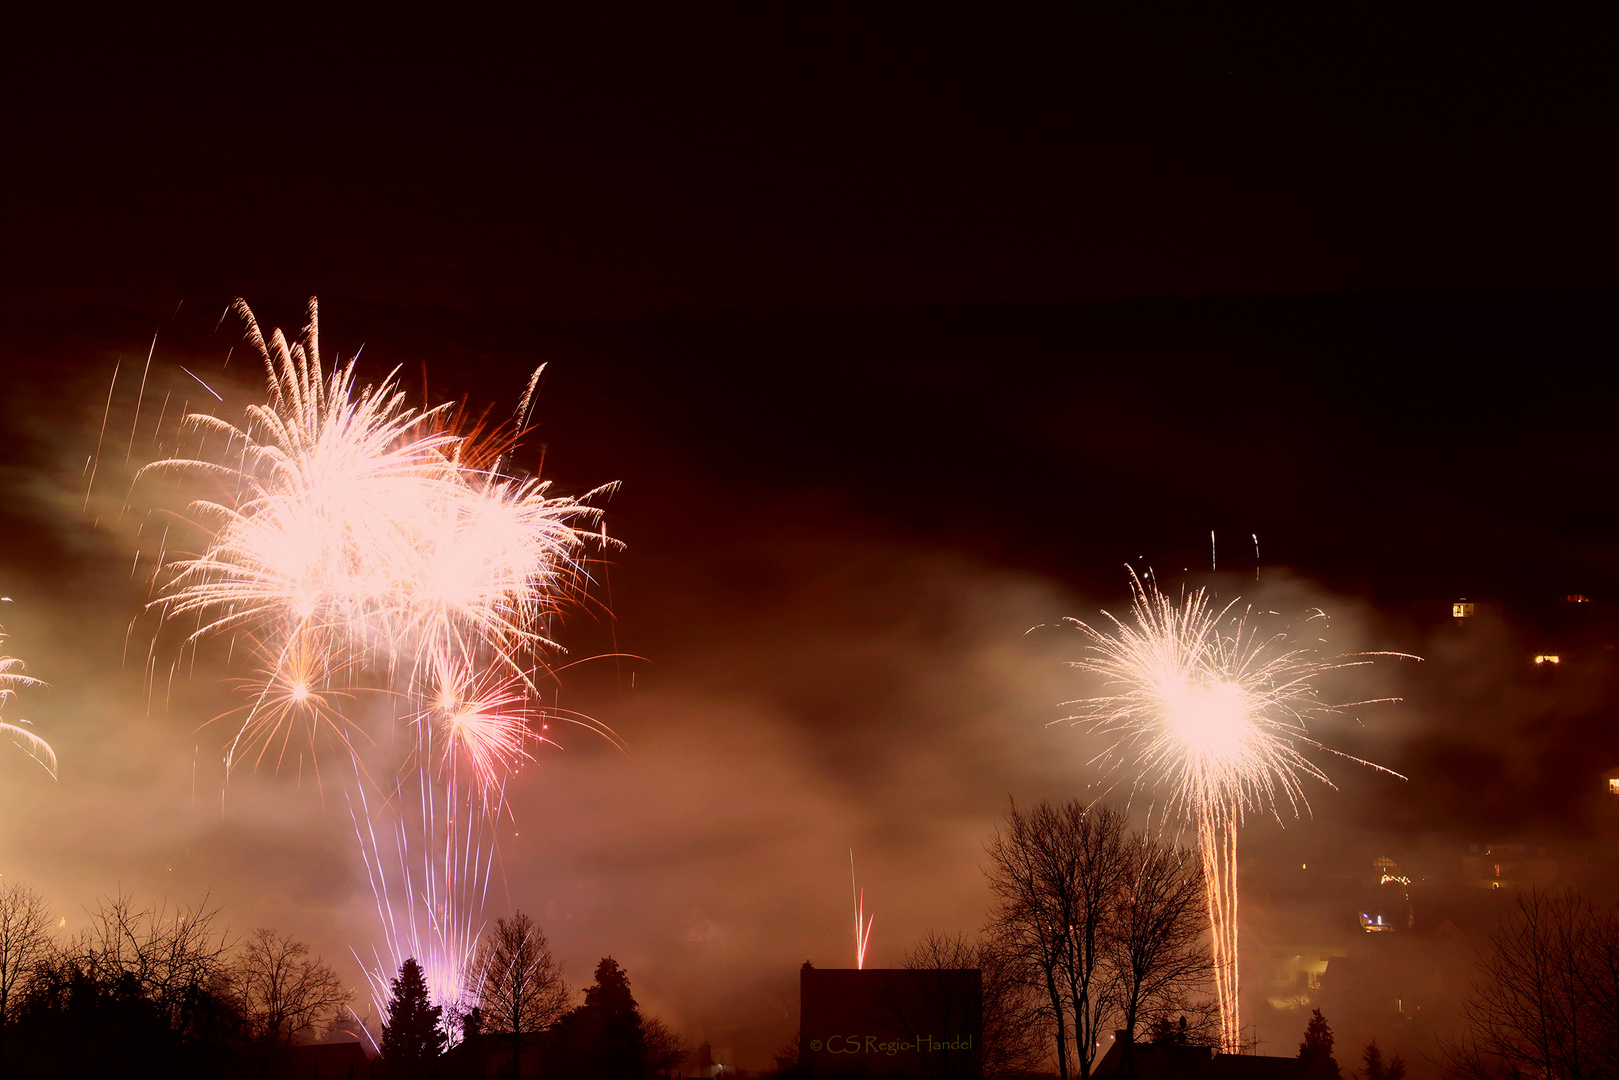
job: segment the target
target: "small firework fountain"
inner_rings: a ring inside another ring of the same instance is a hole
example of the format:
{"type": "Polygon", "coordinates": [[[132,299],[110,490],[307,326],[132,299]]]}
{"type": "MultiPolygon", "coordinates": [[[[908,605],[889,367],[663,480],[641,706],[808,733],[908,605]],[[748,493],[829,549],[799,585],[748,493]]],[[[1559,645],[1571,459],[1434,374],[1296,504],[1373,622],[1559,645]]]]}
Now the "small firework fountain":
{"type": "MultiPolygon", "coordinates": [[[[1212,957],[1220,1023],[1220,1050],[1232,1054],[1240,1048],[1237,949],[1237,829],[1249,811],[1268,811],[1280,818],[1283,805],[1295,815],[1309,810],[1302,783],[1307,777],[1332,787],[1330,779],[1301,752],[1306,749],[1335,753],[1310,736],[1306,722],[1348,707],[1322,703],[1312,682],[1327,671],[1370,663],[1369,654],[1324,661],[1307,649],[1288,649],[1284,635],[1261,637],[1234,601],[1217,610],[1203,589],[1172,600],[1132,573],[1133,617],[1129,623],[1109,615],[1111,632],[1071,619],[1089,639],[1089,655],[1072,665],[1102,677],[1113,694],[1066,703],[1077,711],[1068,720],[1114,740],[1095,762],[1133,774],[1135,786],[1165,790],[1164,818],[1193,823],[1201,852],[1213,941],[1212,957]]],[[[1337,754],[1390,775],[1400,775],[1372,763],[1337,754]]]]}
{"type": "MultiPolygon", "coordinates": [[[[188,516],[208,530],[203,551],[168,563],[154,607],[164,621],[195,620],[188,642],[225,635],[255,660],[241,720],[226,750],[226,766],[279,764],[291,744],[337,751],[350,778],[345,791],[393,968],[409,956],[422,963],[434,998],[452,1016],[460,1006],[493,859],[493,826],[505,808],[506,783],[547,737],[538,686],[559,648],[549,637],[555,617],[584,593],[586,549],[611,544],[589,499],[551,496],[546,482],[514,476],[508,466],[520,432],[517,424],[488,427],[451,406],[412,409],[393,374],[375,386],[357,387],[353,361],[322,370],[314,301],[302,340],[290,344],[278,329],[266,342],[246,305],[236,306],[268,371],[268,401],[250,407],[241,426],[207,413],[187,417],[217,448],[214,456],[168,457],[141,471],[198,476],[226,494],[192,502],[188,516]]],[[[388,969],[379,949],[373,989],[385,998],[388,969]]],[[[524,416],[538,380],[536,371],[516,412],[524,416]]]]}

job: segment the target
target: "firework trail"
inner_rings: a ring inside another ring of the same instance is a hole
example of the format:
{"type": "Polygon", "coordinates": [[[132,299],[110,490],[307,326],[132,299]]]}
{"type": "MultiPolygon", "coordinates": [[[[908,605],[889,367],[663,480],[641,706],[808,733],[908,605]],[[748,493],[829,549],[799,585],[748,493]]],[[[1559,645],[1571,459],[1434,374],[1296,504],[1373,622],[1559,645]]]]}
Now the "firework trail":
{"type": "Polygon", "coordinates": [[[854,907],[854,938],[857,963],[857,969],[863,969],[871,928],[874,921],[874,915],[868,917],[864,915],[863,890],[857,889],[854,866],[854,855],[851,847],[850,851],[851,871],[851,884],[854,907]]]}
{"type": "MultiPolygon", "coordinates": [[[[32,731],[26,720],[19,719],[16,724],[0,720],[0,734],[8,737],[38,762],[55,778],[57,773],[57,761],[54,751],[47,741],[32,731]]],[[[24,662],[9,656],[0,656],[0,709],[8,704],[18,689],[46,686],[42,681],[23,674],[24,662]]],[[[0,630],[0,644],[6,640],[6,635],[0,630]]]]}
{"type": "MultiPolygon", "coordinates": [[[[1346,707],[1322,703],[1312,683],[1326,671],[1370,663],[1370,654],[1324,661],[1311,650],[1288,648],[1284,635],[1261,636],[1235,601],[1216,609],[1203,589],[1174,601],[1132,573],[1133,606],[1129,622],[1109,615],[1110,631],[1070,619],[1089,638],[1089,655],[1072,665],[1101,676],[1113,694],[1066,703],[1077,710],[1068,720],[1114,740],[1095,762],[1134,773],[1134,784],[1166,791],[1164,817],[1194,824],[1201,852],[1213,941],[1213,962],[1222,1051],[1234,1054],[1240,1047],[1237,951],[1237,829],[1249,811],[1307,813],[1304,779],[1333,786],[1327,775],[1304,755],[1303,749],[1331,751],[1309,735],[1307,722],[1346,707]]],[[[1353,761],[1398,776],[1381,766],[1339,754],[1353,761]]]]}
{"type": "MultiPolygon", "coordinates": [[[[245,303],[234,305],[267,369],[267,398],[237,424],[209,413],[190,414],[186,422],[221,448],[215,456],[169,457],[146,466],[137,475],[177,473],[211,484],[213,497],[193,500],[187,514],[208,533],[202,552],[168,562],[153,608],[165,622],[189,620],[188,644],[219,636],[245,640],[256,669],[243,683],[248,703],[226,751],[226,766],[279,764],[294,741],[337,754],[351,780],[345,791],[393,965],[413,955],[426,969],[435,1000],[454,1013],[493,863],[492,826],[504,809],[506,783],[545,738],[538,688],[559,648],[549,636],[556,615],[582,598],[588,579],[584,558],[591,545],[610,545],[591,497],[555,497],[545,482],[506,471],[521,431],[471,418],[453,404],[412,408],[393,373],[374,386],[357,384],[354,361],[323,368],[315,302],[302,338],[292,343],[277,329],[266,341],[245,303]]],[[[532,379],[520,410],[530,405],[532,379]]]]}

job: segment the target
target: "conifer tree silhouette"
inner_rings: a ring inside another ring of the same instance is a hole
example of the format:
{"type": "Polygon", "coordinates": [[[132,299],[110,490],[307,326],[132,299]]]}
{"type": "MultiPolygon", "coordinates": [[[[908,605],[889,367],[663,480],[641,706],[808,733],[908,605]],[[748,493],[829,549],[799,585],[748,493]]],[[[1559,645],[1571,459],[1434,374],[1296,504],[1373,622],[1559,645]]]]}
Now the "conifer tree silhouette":
{"type": "Polygon", "coordinates": [[[442,1053],[446,1039],[441,1023],[442,1011],[440,1006],[431,1004],[421,967],[413,957],[402,963],[399,974],[390,984],[390,998],[388,1004],[388,1021],[384,1024],[380,1050],[392,1076],[424,1075],[429,1067],[442,1053]]]}

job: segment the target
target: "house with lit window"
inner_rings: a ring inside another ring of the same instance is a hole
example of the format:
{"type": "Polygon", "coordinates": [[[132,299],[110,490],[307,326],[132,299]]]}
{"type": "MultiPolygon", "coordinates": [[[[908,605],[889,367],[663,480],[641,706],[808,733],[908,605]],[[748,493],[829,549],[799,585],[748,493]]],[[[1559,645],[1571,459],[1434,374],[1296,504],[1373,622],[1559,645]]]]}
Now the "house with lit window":
{"type": "Polygon", "coordinates": [[[1513,891],[1529,888],[1545,889],[1555,883],[1559,876],[1559,862],[1544,849],[1523,844],[1488,843],[1471,845],[1467,854],[1461,856],[1463,885],[1475,888],[1513,891]]]}

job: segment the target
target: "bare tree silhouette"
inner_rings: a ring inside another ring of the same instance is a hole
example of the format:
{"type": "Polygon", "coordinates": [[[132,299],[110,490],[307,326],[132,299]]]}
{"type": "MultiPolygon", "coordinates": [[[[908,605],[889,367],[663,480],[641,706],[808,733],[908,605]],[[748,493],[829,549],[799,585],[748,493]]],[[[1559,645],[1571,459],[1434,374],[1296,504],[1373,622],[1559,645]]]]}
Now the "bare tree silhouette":
{"type": "Polygon", "coordinates": [[[254,1039],[278,1046],[290,1046],[321,1026],[330,1024],[352,997],[335,970],[309,954],[309,946],[271,929],[260,929],[253,932],[243,944],[233,966],[239,1000],[254,1039]]]}
{"type": "Polygon", "coordinates": [[[1471,991],[1462,1003],[1464,1033],[1441,1046],[1447,1071],[1461,1080],[1496,1080],[1520,1077],[1556,1077],[1562,1080],[1612,1080],[1619,1075],[1619,912],[1597,907],[1574,890],[1551,895],[1534,892],[1519,895],[1512,910],[1490,937],[1488,950],[1481,955],[1471,991]]]}
{"type": "Polygon", "coordinates": [[[479,989],[479,1007],[483,1033],[505,1036],[511,1048],[512,1076],[520,1076],[524,1041],[552,1025],[568,1011],[570,997],[560,962],[555,958],[545,933],[524,913],[518,910],[511,919],[500,918],[481,944],[473,962],[474,983],[479,989]]]}
{"type": "Polygon", "coordinates": [[[1125,818],[1107,805],[1091,807],[1072,800],[1057,807],[1043,801],[1026,814],[1010,806],[1006,826],[989,843],[988,881],[998,902],[991,914],[990,929],[998,944],[1018,961],[1028,980],[1045,994],[1054,1023],[1059,1075],[1068,1080],[1070,1046],[1081,1080],[1087,1080],[1099,1055],[1100,1039],[1112,1010],[1109,967],[1105,956],[1108,928],[1125,876],[1125,818]]]}
{"type": "Polygon", "coordinates": [[[1145,1022],[1177,1012],[1197,1011],[1192,998],[1207,986],[1211,968],[1207,943],[1208,919],[1201,862],[1196,852],[1178,848],[1144,832],[1131,836],[1124,850],[1125,863],[1120,891],[1104,936],[1114,982],[1112,995],[1127,1042],[1133,1042],[1145,1022]]]}
{"type": "Polygon", "coordinates": [[[12,1022],[17,1002],[35,968],[49,953],[53,944],[49,914],[41,895],[17,882],[0,886],[0,1074],[4,1073],[5,1033],[12,1022]]]}

